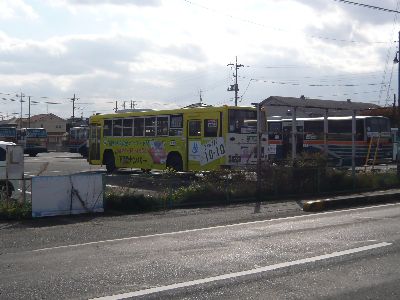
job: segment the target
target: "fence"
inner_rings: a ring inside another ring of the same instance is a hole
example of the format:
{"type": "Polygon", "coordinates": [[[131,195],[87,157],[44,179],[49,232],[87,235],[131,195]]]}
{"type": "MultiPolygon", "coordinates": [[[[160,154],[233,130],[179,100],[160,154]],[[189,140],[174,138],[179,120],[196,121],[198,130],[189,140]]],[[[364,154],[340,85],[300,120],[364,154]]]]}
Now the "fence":
{"type": "Polygon", "coordinates": [[[399,187],[399,179],[396,168],[383,167],[372,171],[363,167],[357,169],[355,176],[350,168],[336,168],[320,165],[318,161],[314,160],[305,162],[301,161],[293,166],[292,162],[278,164],[261,165],[258,183],[256,170],[238,171],[223,170],[219,171],[199,173],[183,180],[181,184],[177,184],[179,175],[167,174],[160,175],[156,179],[149,177],[147,185],[144,180],[127,182],[125,187],[110,187],[106,189],[106,209],[128,211],[140,211],[186,207],[208,206],[241,202],[267,201],[281,199],[297,199],[301,197],[315,197],[325,195],[335,195],[343,193],[352,193],[377,189],[399,187]],[[145,186],[150,186],[154,193],[142,192],[145,186]]]}
{"type": "Polygon", "coordinates": [[[0,193],[0,208],[1,206],[0,216],[4,212],[10,213],[15,210],[30,210],[32,217],[38,217],[60,215],[99,212],[103,212],[103,195],[104,187],[102,174],[73,174],[75,175],[57,176],[37,176],[30,178],[25,178],[18,180],[19,186],[12,194],[6,193],[0,193]]]}

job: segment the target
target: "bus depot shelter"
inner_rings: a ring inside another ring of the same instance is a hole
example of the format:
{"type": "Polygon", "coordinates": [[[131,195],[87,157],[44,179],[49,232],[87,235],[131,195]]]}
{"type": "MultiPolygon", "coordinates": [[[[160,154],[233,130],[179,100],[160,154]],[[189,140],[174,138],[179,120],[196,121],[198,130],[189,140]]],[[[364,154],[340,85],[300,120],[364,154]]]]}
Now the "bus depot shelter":
{"type": "MultiPolygon", "coordinates": [[[[297,118],[311,117],[324,117],[324,142],[325,152],[327,153],[328,146],[327,142],[328,126],[328,116],[352,116],[352,169],[355,173],[356,133],[356,117],[360,112],[380,107],[372,103],[352,102],[351,100],[341,101],[314,99],[310,99],[303,96],[298,98],[292,97],[272,96],[256,104],[258,109],[259,123],[264,123],[268,120],[279,118],[288,120],[291,119],[291,148],[292,161],[296,159],[296,143],[298,134],[297,130],[296,121],[297,118]]],[[[261,124],[258,129],[261,131],[261,124]]]]}

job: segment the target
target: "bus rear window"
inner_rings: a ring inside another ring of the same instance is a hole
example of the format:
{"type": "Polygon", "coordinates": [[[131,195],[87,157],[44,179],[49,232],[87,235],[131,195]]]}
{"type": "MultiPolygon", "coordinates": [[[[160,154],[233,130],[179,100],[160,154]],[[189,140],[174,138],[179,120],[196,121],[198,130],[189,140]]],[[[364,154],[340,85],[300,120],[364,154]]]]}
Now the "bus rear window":
{"type": "Polygon", "coordinates": [[[229,110],[229,120],[228,118],[229,126],[229,133],[249,134],[253,134],[257,132],[256,123],[257,118],[257,114],[255,110],[249,110],[231,109],[233,110],[229,110]]]}
{"type": "Polygon", "coordinates": [[[369,132],[390,132],[390,124],[389,120],[390,119],[373,117],[366,120],[366,125],[368,133],[369,132]]]}
{"type": "Polygon", "coordinates": [[[16,137],[16,128],[1,128],[0,126],[0,137],[16,137]]]}
{"type": "Polygon", "coordinates": [[[45,129],[34,129],[30,128],[28,129],[27,130],[27,137],[36,137],[43,138],[47,137],[47,133],[45,129]]]}

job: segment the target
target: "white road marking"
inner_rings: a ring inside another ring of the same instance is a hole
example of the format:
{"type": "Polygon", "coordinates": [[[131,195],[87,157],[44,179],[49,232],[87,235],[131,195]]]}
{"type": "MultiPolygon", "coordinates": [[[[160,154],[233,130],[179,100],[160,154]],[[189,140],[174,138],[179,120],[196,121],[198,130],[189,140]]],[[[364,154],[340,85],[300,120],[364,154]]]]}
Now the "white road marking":
{"type": "Polygon", "coordinates": [[[392,243],[383,242],[376,244],[370,245],[351,249],[313,257],[271,265],[269,266],[256,268],[244,271],[226,274],[195,280],[179,283],[164,286],[160,286],[137,291],[90,299],[93,300],[114,300],[147,295],[182,288],[188,287],[219,281],[255,274],[276,270],[293,266],[305,264],[328,259],[352,254],[370,250],[388,246],[392,243]]]}
{"type": "Polygon", "coordinates": [[[73,244],[51,247],[43,248],[27,251],[25,252],[37,252],[76,247],[115,242],[122,241],[133,240],[145,238],[168,236],[181,234],[194,232],[205,231],[216,229],[226,228],[246,225],[266,223],[276,221],[281,221],[311,217],[315,216],[332,214],[341,212],[345,212],[369,209],[390,206],[399,206],[400,203],[393,203],[387,204],[344,210],[324,212],[318,213],[287,217],[256,221],[245,222],[241,223],[232,224],[201,228],[184,230],[179,231],[147,235],[127,237],[123,238],[102,240],[84,243],[73,244]]]}

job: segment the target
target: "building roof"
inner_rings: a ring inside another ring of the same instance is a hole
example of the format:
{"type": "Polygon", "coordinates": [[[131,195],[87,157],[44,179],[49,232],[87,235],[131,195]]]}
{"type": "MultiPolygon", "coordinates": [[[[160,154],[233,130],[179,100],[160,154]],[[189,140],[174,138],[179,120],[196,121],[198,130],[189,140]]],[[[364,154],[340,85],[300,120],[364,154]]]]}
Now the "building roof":
{"type": "MultiPolygon", "coordinates": [[[[57,115],[50,113],[48,114],[41,114],[35,115],[30,117],[30,121],[32,122],[36,122],[45,120],[54,119],[65,121],[65,120],[60,117],[57,116],[57,115]]],[[[27,120],[26,118],[25,120],[27,120]]]]}
{"type": "Polygon", "coordinates": [[[354,110],[358,111],[378,108],[379,106],[371,103],[353,102],[349,100],[345,101],[328,100],[316,99],[310,99],[303,96],[299,98],[291,97],[271,96],[259,103],[263,106],[281,106],[298,107],[305,108],[337,110],[354,110]]]}

